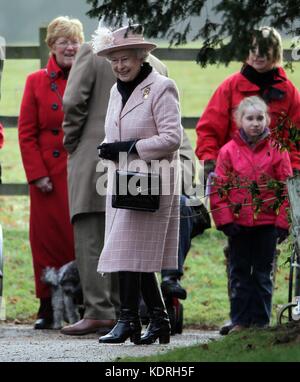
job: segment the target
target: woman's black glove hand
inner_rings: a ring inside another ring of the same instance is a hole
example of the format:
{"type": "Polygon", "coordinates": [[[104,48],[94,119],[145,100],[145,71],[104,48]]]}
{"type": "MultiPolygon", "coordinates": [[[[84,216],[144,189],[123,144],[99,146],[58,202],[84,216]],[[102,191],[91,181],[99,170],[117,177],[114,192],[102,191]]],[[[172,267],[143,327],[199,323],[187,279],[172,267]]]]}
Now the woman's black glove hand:
{"type": "Polygon", "coordinates": [[[130,141],[123,141],[111,143],[104,143],[100,145],[97,147],[98,151],[98,156],[101,158],[110,160],[114,160],[114,161],[119,159],[119,153],[122,152],[128,153],[131,148],[131,153],[137,153],[135,146],[136,141],[132,140],[130,141]]]}
{"type": "Polygon", "coordinates": [[[221,230],[226,236],[230,237],[235,236],[241,232],[241,228],[238,224],[234,223],[229,223],[218,227],[218,230],[221,230]]]}
{"type": "Polygon", "coordinates": [[[278,240],[277,241],[278,244],[282,243],[288,236],[289,235],[289,231],[287,229],[279,228],[281,227],[276,227],[277,235],[278,240]]]}

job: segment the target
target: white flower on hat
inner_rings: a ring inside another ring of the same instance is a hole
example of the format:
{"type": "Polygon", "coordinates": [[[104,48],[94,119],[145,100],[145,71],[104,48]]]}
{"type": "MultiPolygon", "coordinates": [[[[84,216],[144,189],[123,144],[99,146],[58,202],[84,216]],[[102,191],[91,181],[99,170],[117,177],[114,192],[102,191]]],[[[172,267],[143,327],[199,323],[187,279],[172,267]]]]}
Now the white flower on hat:
{"type": "Polygon", "coordinates": [[[270,30],[265,28],[262,29],[262,34],[263,38],[268,38],[270,34],[270,30]]]}
{"type": "Polygon", "coordinates": [[[113,46],[114,40],[113,34],[111,30],[105,27],[102,27],[100,22],[99,25],[97,29],[92,36],[91,44],[93,49],[93,51],[96,55],[100,50],[113,46]]]}

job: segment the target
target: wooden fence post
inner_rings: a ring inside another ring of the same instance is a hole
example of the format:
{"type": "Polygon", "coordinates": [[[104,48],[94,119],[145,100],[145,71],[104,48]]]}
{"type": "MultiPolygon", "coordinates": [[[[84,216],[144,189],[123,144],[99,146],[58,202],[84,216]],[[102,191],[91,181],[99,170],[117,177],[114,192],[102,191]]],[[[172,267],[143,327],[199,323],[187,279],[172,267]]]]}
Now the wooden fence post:
{"type": "Polygon", "coordinates": [[[298,250],[300,250],[300,176],[298,175],[288,179],[287,183],[290,206],[292,222],[292,233],[295,237],[298,246],[298,250]]]}
{"type": "Polygon", "coordinates": [[[45,44],[45,40],[47,32],[47,27],[45,26],[43,26],[39,28],[39,42],[40,60],[40,67],[43,68],[45,67],[48,61],[49,57],[49,49],[46,43],[45,44]]]}

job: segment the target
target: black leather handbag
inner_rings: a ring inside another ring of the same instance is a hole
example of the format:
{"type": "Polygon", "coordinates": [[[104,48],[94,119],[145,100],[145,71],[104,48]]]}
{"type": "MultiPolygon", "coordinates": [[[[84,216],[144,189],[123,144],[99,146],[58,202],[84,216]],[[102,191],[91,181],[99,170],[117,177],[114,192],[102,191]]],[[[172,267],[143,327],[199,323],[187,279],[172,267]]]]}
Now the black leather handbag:
{"type": "Polygon", "coordinates": [[[141,211],[155,212],[159,209],[161,189],[161,180],[159,174],[128,171],[116,170],[115,174],[113,195],[112,196],[112,207],[117,208],[141,211]]]}

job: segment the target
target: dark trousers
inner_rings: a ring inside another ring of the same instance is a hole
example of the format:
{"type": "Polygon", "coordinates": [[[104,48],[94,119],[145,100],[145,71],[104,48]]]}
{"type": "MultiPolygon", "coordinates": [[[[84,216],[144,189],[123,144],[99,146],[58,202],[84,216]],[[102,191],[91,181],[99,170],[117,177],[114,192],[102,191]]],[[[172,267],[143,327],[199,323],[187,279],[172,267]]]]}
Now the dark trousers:
{"type": "Polygon", "coordinates": [[[234,325],[238,324],[247,326],[251,325],[260,326],[268,325],[270,320],[272,299],[273,284],[272,279],[272,266],[275,254],[276,246],[276,230],[274,226],[262,226],[248,228],[244,227],[241,233],[229,239],[229,249],[230,253],[229,262],[231,320],[234,325]]]}
{"type": "Polygon", "coordinates": [[[161,274],[163,278],[164,277],[173,277],[179,280],[183,274],[183,265],[186,257],[191,245],[191,233],[193,229],[193,218],[189,217],[195,214],[191,207],[186,205],[186,198],[183,194],[180,199],[180,221],[179,236],[178,259],[178,268],[171,270],[162,270],[161,274]]]}

